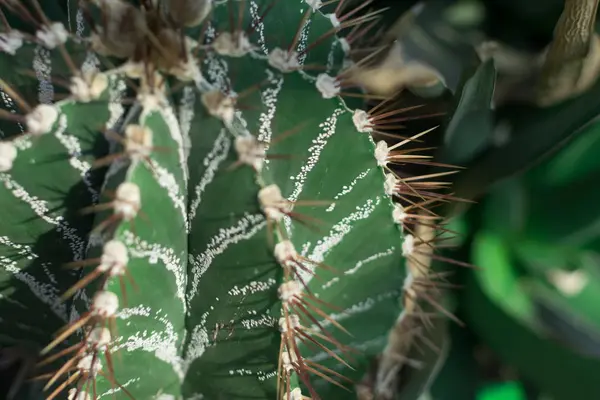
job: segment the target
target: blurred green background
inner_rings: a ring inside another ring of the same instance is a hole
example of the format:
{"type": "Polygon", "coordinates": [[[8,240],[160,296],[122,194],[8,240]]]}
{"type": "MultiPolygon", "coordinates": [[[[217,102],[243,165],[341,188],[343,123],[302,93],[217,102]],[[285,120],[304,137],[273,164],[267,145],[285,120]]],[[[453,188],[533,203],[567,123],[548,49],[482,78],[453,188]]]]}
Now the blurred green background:
{"type": "MultiPolygon", "coordinates": [[[[596,85],[583,95],[545,109],[536,107],[519,99],[530,87],[525,82],[511,83],[504,65],[496,60],[473,65],[470,58],[477,44],[492,40],[523,54],[536,55],[552,40],[553,30],[564,5],[563,0],[517,0],[411,1],[378,0],[375,5],[391,7],[385,22],[392,26],[402,14],[417,3],[424,5],[410,28],[404,30],[397,38],[411,53],[433,65],[446,76],[460,78],[439,96],[424,99],[406,92],[400,95],[401,103],[426,105],[418,113],[443,110],[447,115],[409,122],[402,134],[407,136],[438,124],[444,128],[428,139],[430,144],[438,146],[437,159],[467,168],[454,179],[456,194],[476,201],[475,205],[446,208],[446,215],[453,215],[449,228],[459,232],[453,240],[455,248],[444,250],[443,255],[476,265],[476,270],[438,262],[434,268],[453,272],[450,282],[461,287],[446,292],[447,299],[466,328],[450,323],[451,348],[439,373],[422,400],[507,400],[516,399],[547,400],[600,399],[600,191],[600,85],[596,85]]],[[[535,77],[536,71],[525,71],[525,77],[535,77]]]]}

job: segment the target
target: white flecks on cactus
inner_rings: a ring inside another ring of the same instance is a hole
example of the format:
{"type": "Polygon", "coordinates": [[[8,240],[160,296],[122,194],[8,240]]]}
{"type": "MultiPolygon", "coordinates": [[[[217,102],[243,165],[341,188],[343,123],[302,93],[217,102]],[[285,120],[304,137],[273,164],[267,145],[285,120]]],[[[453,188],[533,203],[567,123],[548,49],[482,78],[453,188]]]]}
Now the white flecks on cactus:
{"type": "Polygon", "coordinates": [[[279,264],[286,265],[288,261],[295,259],[297,255],[297,252],[292,242],[288,240],[283,241],[279,242],[275,245],[274,250],[274,255],[279,264]]]}
{"type": "Polygon", "coordinates": [[[50,132],[58,117],[59,111],[56,106],[48,104],[40,104],[31,111],[30,113],[25,116],[25,120],[28,132],[33,135],[42,135],[50,132]]]}
{"type": "Polygon", "coordinates": [[[202,201],[203,195],[207,187],[214,179],[221,164],[227,157],[229,153],[231,140],[230,140],[228,132],[223,128],[214,142],[213,147],[206,157],[202,160],[202,164],[206,166],[205,170],[202,177],[199,181],[195,188],[195,197],[190,196],[190,204],[188,208],[188,221],[192,222],[196,216],[199,207],[202,201]]]}
{"type": "Polygon", "coordinates": [[[98,99],[108,86],[108,79],[105,74],[92,71],[86,71],[80,76],[75,76],[71,78],[70,91],[75,100],[85,103],[98,99]]]}
{"type": "Polygon", "coordinates": [[[286,50],[276,47],[269,53],[268,60],[269,65],[276,69],[284,73],[299,69],[300,65],[298,57],[298,53],[295,51],[290,52],[286,50]]]}
{"type": "Polygon", "coordinates": [[[253,167],[257,171],[261,171],[266,157],[266,149],[265,144],[259,141],[253,136],[238,136],[235,140],[234,146],[237,153],[239,162],[253,167]]]}
{"type": "Polygon", "coordinates": [[[49,49],[53,49],[59,46],[65,44],[69,36],[68,32],[62,23],[58,22],[54,22],[48,26],[45,26],[36,32],[36,38],[40,41],[42,45],[49,49]]]}
{"type": "Polygon", "coordinates": [[[139,187],[135,184],[130,182],[124,182],[118,186],[113,204],[114,212],[122,217],[126,221],[133,219],[137,214],[141,206],[141,195],[139,187]]]}
{"type": "Polygon", "coordinates": [[[22,47],[23,43],[23,34],[18,31],[13,29],[8,32],[0,34],[0,51],[7,53],[11,55],[15,55],[17,51],[22,47]]]}
{"type": "Polygon", "coordinates": [[[356,109],[353,114],[352,119],[355,126],[358,131],[364,133],[368,133],[373,132],[373,128],[368,113],[360,109],[356,109]]]}
{"type": "Polygon", "coordinates": [[[408,234],[404,236],[404,237],[402,245],[402,253],[404,257],[409,256],[413,254],[414,253],[415,243],[415,239],[413,235],[408,234]]]}
{"type": "Polygon", "coordinates": [[[130,124],[125,129],[125,150],[132,159],[136,161],[149,157],[152,151],[153,139],[153,131],[148,127],[135,124],[130,124]]]}
{"type": "Polygon", "coordinates": [[[233,120],[235,113],[235,98],[228,96],[220,91],[218,90],[202,93],[201,101],[211,115],[220,119],[229,126],[233,120]]]}
{"type": "Polygon", "coordinates": [[[9,171],[12,167],[15,160],[17,156],[17,149],[14,144],[8,141],[0,142],[0,172],[5,172],[9,171]]]}
{"type": "Polygon", "coordinates": [[[377,142],[376,147],[374,152],[375,158],[377,161],[378,166],[384,167],[386,166],[388,162],[389,150],[387,143],[385,141],[381,140],[381,141],[377,142]]]}
{"type": "Polygon", "coordinates": [[[79,390],[74,388],[69,390],[67,400],[91,400],[91,396],[87,393],[81,390],[79,390]]]}
{"type": "Polygon", "coordinates": [[[107,242],[103,247],[103,252],[101,258],[101,262],[99,266],[100,271],[104,272],[108,272],[110,276],[121,276],[125,274],[127,264],[129,260],[127,247],[119,240],[114,239],[107,242]]]}
{"type": "Polygon", "coordinates": [[[118,311],[119,305],[119,300],[117,295],[109,291],[100,291],[94,296],[91,307],[91,311],[93,315],[98,316],[102,318],[107,318],[114,317],[118,311]]]}
{"type": "Polygon", "coordinates": [[[282,283],[278,289],[278,295],[279,299],[286,303],[294,298],[298,298],[302,297],[303,289],[302,285],[299,281],[291,280],[284,283],[282,283]]]}
{"type": "Polygon", "coordinates": [[[223,56],[238,57],[243,57],[253,50],[254,48],[249,39],[244,31],[231,32],[225,31],[219,34],[211,44],[215,52],[223,56]]]}
{"type": "Polygon", "coordinates": [[[328,99],[337,96],[340,92],[340,87],[339,83],[336,78],[324,73],[322,73],[317,76],[316,85],[317,90],[319,91],[324,99],[328,99]]]}
{"type": "Polygon", "coordinates": [[[394,222],[398,224],[402,224],[404,223],[407,216],[407,215],[404,208],[401,204],[397,203],[396,203],[393,210],[392,215],[394,222]]]}
{"type": "MultiPolygon", "coordinates": [[[[187,291],[187,299],[193,299],[198,293],[198,287],[201,276],[211,267],[216,257],[226,251],[230,246],[253,237],[265,227],[266,223],[263,214],[246,214],[232,225],[228,227],[220,229],[217,235],[213,236],[207,245],[205,251],[195,257],[191,256],[189,261],[191,265],[191,280],[189,288],[187,291]]],[[[182,289],[185,290],[185,284],[182,289]]]]}
{"type": "Polygon", "coordinates": [[[273,184],[260,189],[258,196],[259,202],[263,211],[268,218],[279,222],[287,213],[291,211],[291,205],[287,200],[283,198],[280,188],[277,185],[273,184]]]}
{"type": "Polygon", "coordinates": [[[391,173],[387,174],[386,175],[384,185],[384,190],[387,195],[391,196],[395,195],[397,191],[396,187],[398,183],[398,179],[391,173]]]}
{"type": "Polygon", "coordinates": [[[322,0],[305,0],[307,4],[311,7],[313,11],[315,11],[320,8],[323,4],[322,0]]]}
{"type": "Polygon", "coordinates": [[[82,373],[88,374],[94,377],[102,368],[102,364],[99,358],[92,354],[87,354],[80,359],[77,364],[77,369],[82,373]]]}
{"type": "Polygon", "coordinates": [[[105,327],[96,327],[90,331],[86,339],[88,346],[96,350],[105,348],[111,343],[112,337],[109,329],[105,327]]]}

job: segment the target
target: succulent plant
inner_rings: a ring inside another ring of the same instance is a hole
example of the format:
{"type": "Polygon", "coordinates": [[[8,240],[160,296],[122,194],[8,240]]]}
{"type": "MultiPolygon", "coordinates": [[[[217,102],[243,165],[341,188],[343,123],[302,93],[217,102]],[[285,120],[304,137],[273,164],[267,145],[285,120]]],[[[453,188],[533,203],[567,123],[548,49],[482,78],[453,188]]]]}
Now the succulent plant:
{"type": "Polygon", "coordinates": [[[183,0],[126,2],[118,0],[87,1],[72,9],[69,2],[40,5],[37,0],[2,1],[4,30],[0,37],[3,139],[0,143],[0,201],[3,212],[0,236],[0,346],[31,345],[39,350],[33,381],[41,381],[47,398],[97,399],[111,394],[120,399],[258,399],[347,398],[374,358],[380,357],[373,392],[378,399],[393,398],[398,371],[410,364],[405,354],[419,335],[420,298],[433,300],[427,289],[429,252],[437,238],[430,231],[437,218],[429,206],[448,199],[435,191],[446,187],[438,178],[451,172],[408,177],[390,168],[391,164],[428,163],[416,150],[401,149],[417,136],[392,145],[372,138],[399,124],[401,111],[386,102],[364,111],[365,94],[348,80],[348,72],[364,61],[351,60],[352,48],[371,28],[378,12],[356,13],[361,9],[313,1],[284,2],[183,0]],[[428,234],[419,234],[419,226],[430,226],[428,234]]]}
{"type": "Polygon", "coordinates": [[[523,175],[496,185],[483,202],[481,227],[476,231],[471,251],[472,260],[482,268],[469,276],[464,294],[466,322],[500,357],[503,361],[517,369],[522,377],[533,384],[537,391],[558,400],[582,396],[597,396],[600,392],[594,372],[600,364],[600,320],[594,306],[600,293],[598,282],[598,235],[595,226],[598,199],[591,183],[598,179],[597,151],[599,140],[599,124],[595,123],[590,126],[576,139],[550,159],[523,175]],[[583,193],[587,194],[570,211],[563,213],[564,205],[583,193]],[[487,319],[485,323],[479,321],[484,314],[487,319]],[[543,369],[538,368],[540,361],[545,365],[543,369]]]}

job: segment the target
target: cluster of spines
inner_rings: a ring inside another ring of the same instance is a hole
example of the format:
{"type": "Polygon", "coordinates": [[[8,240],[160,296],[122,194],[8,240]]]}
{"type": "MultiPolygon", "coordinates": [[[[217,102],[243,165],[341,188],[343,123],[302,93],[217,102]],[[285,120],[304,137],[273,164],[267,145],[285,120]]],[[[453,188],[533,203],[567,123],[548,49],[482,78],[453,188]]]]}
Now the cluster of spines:
{"type": "MultiPolygon", "coordinates": [[[[277,290],[283,307],[279,325],[281,340],[278,373],[280,382],[279,397],[287,399],[304,399],[299,387],[293,387],[293,371],[315,399],[319,397],[310,383],[309,375],[316,375],[336,385],[347,379],[337,372],[308,360],[300,354],[298,343],[302,342],[320,348],[343,364],[350,366],[325,344],[333,345],[344,354],[353,351],[337,341],[318,321],[314,315],[326,319],[339,329],[345,329],[319,308],[325,304],[310,292],[299,271],[314,273],[315,267],[333,270],[329,266],[311,261],[298,253],[280,225],[285,217],[306,223],[305,216],[294,211],[297,206],[317,204],[309,201],[289,202],[276,185],[265,185],[259,175],[268,156],[265,144],[251,136],[236,136],[235,143],[238,161],[236,166],[247,165],[257,171],[257,181],[261,187],[257,194],[259,202],[268,222],[270,237],[274,239],[274,257],[284,270],[284,281],[277,290]],[[319,330],[312,329],[307,325],[317,325],[319,330]]],[[[119,305],[118,296],[101,288],[93,298],[90,310],[66,328],[42,352],[43,356],[73,333],[83,328],[84,341],[41,361],[38,366],[42,367],[65,355],[73,355],[57,372],[40,376],[49,380],[45,388],[50,388],[64,373],[73,372],[48,398],[53,399],[69,385],[77,384],[69,396],[76,399],[86,396],[90,388],[96,398],[95,375],[101,373],[127,393],[115,380],[110,355],[111,330],[119,305]],[[107,361],[108,374],[102,371],[99,357],[101,353],[107,361]]],[[[446,184],[422,181],[442,174],[407,179],[399,177],[387,167],[387,163],[427,162],[424,157],[396,150],[404,144],[419,138],[419,134],[389,148],[385,142],[378,142],[375,151],[375,161],[386,173],[385,193],[399,198],[410,205],[405,207],[397,204],[392,218],[408,232],[419,221],[434,221],[438,217],[428,211],[431,203],[451,199],[433,192],[446,184]]],[[[49,22],[43,17],[36,39],[50,48],[59,47],[68,64],[73,66],[73,77],[70,84],[71,100],[88,102],[99,97],[109,85],[107,75],[100,73],[80,73],[63,48],[69,36],[62,25],[49,22]]],[[[102,277],[101,287],[106,288],[109,278],[118,277],[124,292],[123,277],[127,275],[127,247],[116,239],[105,243],[101,258],[73,263],[70,267],[96,265],[95,269],[63,295],[63,299],[72,296],[91,281],[102,277]]],[[[132,221],[142,208],[139,188],[134,183],[124,182],[117,189],[111,201],[92,206],[82,212],[112,211],[112,216],[96,227],[96,231],[103,231],[123,221],[132,221]]],[[[120,158],[128,158],[134,162],[146,162],[151,169],[152,133],[146,126],[128,125],[123,136],[107,131],[107,136],[115,138],[123,145],[123,152],[98,160],[94,166],[107,165],[120,158]]],[[[7,83],[1,86],[27,113],[23,118],[12,114],[2,116],[25,123],[29,135],[38,135],[50,132],[59,116],[59,106],[42,104],[32,109],[7,83]]],[[[254,26],[242,31],[240,17],[236,28],[220,33],[208,47],[219,55],[240,57],[255,49],[249,39],[254,26]]],[[[160,89],[160,76],[146,71],[138,63],[130,62],[112,71],[143,80],[137,98],[146,108],[156,104],[156,96],[149,95],[160,89]]],[[[209,114],[222,120],[226,128],[232,124],[239,96],[233,97],[217,89],[202,92],[202,102],[209,114]]],[[[383,111],[376,108],[367,113],[358,109],[353,116],[358,132],[383,134],[384,130],[393,128],[399,119],[390,118],[404,110],[383,111]]],[[[269,65],[284,73],[312,69],[316,66],[302,65],[298,59],[319,43],[319,39],[300,53],[295,51],[301,26],[288,50],[273,48],[268,58],[269,65]]],[[[356,10],[340,15],[344,1],[340,1],[340,6],[329,18],[335,24],[329,36],[345,28],[354,28],[343,46],[350,52],[350,40],[356,40],[374,25],[362,26],[375,20],[376,12],[354,20],[350,18],[356,10]]],[[[369,97],[361,94],[342,92],[343,88],[351,86],[344,73],[334,77],[321,72],[314,83],[324,99],[347,95],[369,97]]],[[[110,23],[103,27],[96,26],[91,41],[93,48],[115,56],[127,51],[111,41],[111,29],[116,29],[110,23]],[[111,42],[114,48],[105,48],[111,42]]],[[[184,63],[166,66],[163,70],[183,80],[202,80],[190,49],[184,45],[184,63]]],[[[1,141],[0,146],[0,167],[3,172],[9,171],[18,152],[11,141],[1,141]]],[[[422,243],[412,233],[404,235],[403,254],[410,259],[419,249],[422,243]]],[[[121,9],[118,1],[98,2],[109,16],[124,18],[132,8],[121,9]]],[[[184,26],[199,25],[211,9],[207,7],[197,10],[196,18],[176,21],[182,15],[171,15],[172,19],[184,26]]],[[[155,37],[147,32],[158,49],[156,63],[167,56],[160,37],[155,37]]],[[[322,4],[310,3],[313,7],[306,13],[304,21],[322,4]]],[[[406,295],[415,292],[412,285],[405,288],[406,295]]],[[[8,53],[17,49],[13,39],[13,48],[4,48],[8,53]]],[[[20,36],[9,30],[9,39],[20,36]]]]}
{"type": "Polygon", "coordinates": [[[424,337],[423,330],[433,326],[430,319],[439,313],[459,323],[463,324],[439,302],[441,290],[453,287],[444,281],[448,273],[436,273],[430,269],[433,260],[450,263],[464,267],[474,266],[435,254],[436,249],[445,247],[441,243],[456,233],[445,228],[443,218],[434,211],[436,206],[447,202],[466,201],[446,193],[451,183],[437,179],[459,172],[457,167],[432,161],[430,156],[424,154],[429,148],[419,146],[421,137],[433,131],[435,127],[408,137],[401,137],[395,131],[405,127],[399,124],[413,119],[433,117],[440,114],[427,114],[416,117],[398,115],[419,107],[396,108],[392,105],[395,95],[386,100],[381,102],[368,111],[356,110],[353,119],[358,130],[372,134],[377,139],[374,154],[377,164],[384,171],[384,192],[395,202],[391,217],[403,232],[402,253],[406,260],[407,276],[402,289],[402,311],[388,337],[388,343],[378,362],[375,376],[367,375],[358,390],[364,390],[367,399],[373,396],[383,399],[391,399],[395,394],[398,372],[405,366],[419,368],[420,362],[407,357],[412,347],[419,345],[418,339],[422,339],[427,346],[435,346],[424,337]],[[446,171],[412,176],[400,173],[401,166],[410,164],[447,169],[446,171]],[[423,311],[423,302],[431,305],[436,312],[423,311]],[[390,145],[390,137],[395,144],[390,145]]]}

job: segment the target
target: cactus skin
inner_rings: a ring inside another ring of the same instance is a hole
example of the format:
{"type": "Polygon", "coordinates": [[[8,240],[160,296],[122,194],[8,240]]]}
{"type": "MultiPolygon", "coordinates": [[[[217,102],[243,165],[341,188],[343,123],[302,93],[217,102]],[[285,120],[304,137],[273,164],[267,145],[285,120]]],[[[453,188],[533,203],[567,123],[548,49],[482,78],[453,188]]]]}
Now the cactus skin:
{"type": "MultiPolygon", "coordinates": [[[[395,218],[388,170],[369,133],[376,124],[367,114],[354,110],[355,97],[344,97],[342,66],[347,43],[334,36],[331,23],[338,19],[310,9],[304,1],[293,5],[260,1],[214,4],[208,21],[187,31],[190,38],[204,37],[206,46],[183,57],[167,40],[157,49],[153,40],[136,38],[153,50],[141,64],[161,69],[153,74],[124,59],[116,63],[99,55],[107,87],[88,99],[79,91],[54,104],[59,115],[50,132],[33,137],[32,132],[4,142],[19,148],[14,162],[6,157],[0,196],[3,212],[1,260],[3,315],[19,315],[19,324],[2,319],[2,345],[25,338],[43,347],[44,364],[38,374],[51,381],[46,386],[48,398],[61,398],[70,386],[72,398],[85,391],[92,399],[113,393],[119,399],[173,399],[300,398],[298,393],[315,398],[343,398],[365,372],[369,360],[385,349],[388,333],[401,314],[401,292],[408,273],[403,261],[413,253],[403,240],[401,220],[395,218]],[[246,27],[252,50],[226,55],[215,42],[237,27],[246,27]],[[301,53],[300,67],[281,72],[272,55],[283,37],[301,53]],[[110,328],[110,346],[97,338],[88,329],[110,328]],[[113,240],[125,244],[125,252],[106,246],[113,240]],[[284,289],[301,289],[296,299],[288,299],[284,289]],[[118,99],[136,95],[132,108],[118,99]],[[283,252],[288,239],[299,254],[283,252]],[[286,354],[304,359],[286,366],[286,354]],[[79,364],[70,376],[60,367],[79,364]],[[47,338],[59,328],[64,328],[49,345],[47,338]],[[87,170],[94,164],[110,167],[106,169],[87,170]],[[304,328],[294,329],[297,314],[304,328]],[[38,249],[49,235],[54,241],[38,249]],[[138,142],[128,141],[129,134],[137,134],[138,142]],[[60,188],[48,187],[50,176],[60,188]],[[101,372],[88,367],[99,361],[101,372]],[[91,274],[97,279],[83,286],[91,274]],[[81,345],[68,354],[64,349],[81,345]],[[236,102],[227,98],[237,92],[236,102]],[[367,116],[367,126],[358,123],[367,116]]],[[[13,55],[5,46],[0,63],[4,68],[43,50],[27,40],[13,55]]],[[[133,31],[110,43],[110,22],[100,36],[104,52],[125,52],[133,31]]],[[[83,44],[70,34],[66,46],[77,69],[88,55],[83,44]]],[[[4,81],[1,88],[14,99],[21,86],[4,81]]],[[[59,47],[49,51],[51,63],[64,61],[59,47]]],[[[344,20],[342,28],[370,21],[344,20]]],[[[28,114],[21,105],[18,114],[28,114]]]]}

